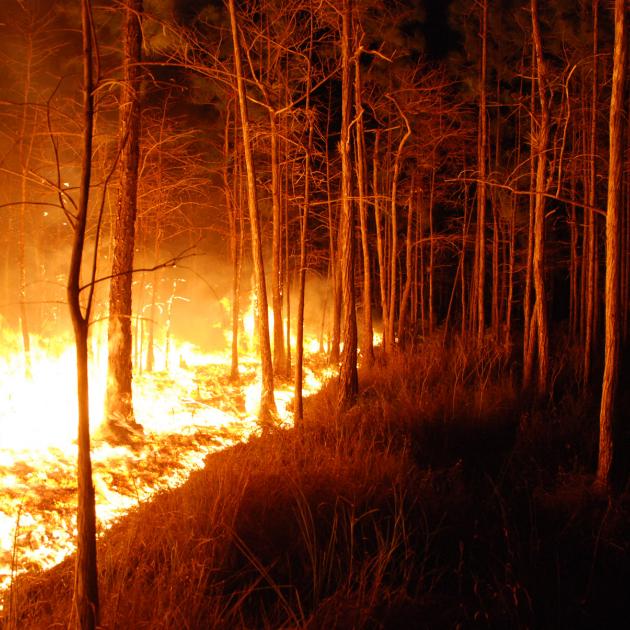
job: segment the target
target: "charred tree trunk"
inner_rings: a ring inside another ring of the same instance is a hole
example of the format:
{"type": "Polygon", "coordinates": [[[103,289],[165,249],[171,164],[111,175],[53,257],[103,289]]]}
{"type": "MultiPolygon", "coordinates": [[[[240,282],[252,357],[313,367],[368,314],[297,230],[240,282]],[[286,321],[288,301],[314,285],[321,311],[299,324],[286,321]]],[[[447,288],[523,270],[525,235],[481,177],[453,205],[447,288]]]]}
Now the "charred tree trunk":
{"type": "Polygon", "coordinates": [[[106,407],[107,428],[111,439],[127,441],[140,427],[135,423],[132,400],[132,336],[131,327],[132,305],[132,273],[135,238],[141,116],[140,105],[140,68],[142,37],[141,26],[142,0],[126,0],[123,39],[123,78],[121,88],[120,123],[120,135],[121,151],[120,157],[121,183],[113,236],[112,271],[109,302],[108,346],[109,350],[106,407]]]}

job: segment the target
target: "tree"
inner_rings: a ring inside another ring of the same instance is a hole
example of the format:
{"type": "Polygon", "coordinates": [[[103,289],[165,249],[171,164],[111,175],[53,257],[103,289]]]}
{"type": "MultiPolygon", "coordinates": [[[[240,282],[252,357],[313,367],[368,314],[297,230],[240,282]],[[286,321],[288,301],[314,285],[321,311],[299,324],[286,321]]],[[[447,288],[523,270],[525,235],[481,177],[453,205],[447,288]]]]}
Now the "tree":
{"type": "Polygon", "coordinates": [[[529,329],[529,336],[525,370],[525,383],[529,382],[533,360],[534,346],[537,350],[538,366],[538,389],[542,394],[546,391],[548,379],[548,344],[549,346],[544,264],[545,260],[545,201],[547,189],[548,150],[550,130],[550,118],[546,66],[544,58],[538,11],[538,0],[531,0],[532,33],[536,71],[534,77],[537,82],[537,89],[540,108],[540,118],[532,140],[532,159],[535,159],[535,186],[534,190],[532,267],[535,299],[529,329]],[[534,338],[534,329],[537,333],[534,338]]]}
{"type": "Polygon", "coordinates": [[[84,312],[80,300],[80,279],[86,232],[92,164],[92,147],[94,123],[93,39],[93,29],[90,0],[82,0],[81,7],[82,23],[83,79],[83,153],[82,159],[79,204],[74,227],[74,237],[67,286],[67,297],[74,330],[77,360],[78,432],[78,499],[77,522],[77,548],[74,593],[74,603],[77,625],[82,630],[93,630],[98,625],[99,606],[96,545],[96,518],[90,447],[88,369],[88,327],[94,287],[92,283],[84,312]]]}
{"type": "Polygon", "coordinates": [[[135,242],[135,226],[137,211],[138,167],[139,162],[141,117],[140,102],[140,66],[142,39],[141,22],[142,0],[125,0],[124,9],[123,44],[123,75],[120,100],[120,161],[121,183],[113,235],[112,274],[110,287],[108,341],[109,352],[106,403],[107,426],[111,438],[115,440],[125,440],[142,428],[134,420],[132,400],[132,334],[131,327],[132,305],[132,271],[135,242]]]}
{"type": "Polygon", "coordinates": [[[620,218],[622,203],[624,144],[623,116],[624,104],[624,95],[627,60],[627,37],[625,0],[615,0],[615,27],[612,87],[609,118],[609,163],[606,226],[605,322],[605,355],[600,414],[599,452],[596,478],[598,483],[605,488],[610,486],[615,458],[615,405],[619,366],[621,325],[620,310],[620,274],[621,268],[620,235],[620,218]]]}
{"type": "Polygon", "coordinates": [[[251,242],[255,281],[258,313],[258,328],[261,360],[262,382],[259,418],[263,427],[269,424],[276,412],[274,396],[274,379],[269,332],[268,307],[257,196],[255,166],[252,152],[247,107],[247,96],[242,68],[239,39],[239,31],[234,0],[228,0],[238,96],[242,130],[242,138],[247,180],[247,197],[251,231],[251,242]]]}
{"type": "Polygon", "coordinates": [[[340,142],[339,146],[342,168],[341,181],[341,263],[343,315],[342,339],[344,344],[339,379],[338,406],[342,408],[354,402],[358,393],[357,348],[357,329],[354,284],[354,233],[355,229],[354,210],[351,198],[350,131],[351,84],[350,73],[351,7],[351,0],[343,0],[341,20],[341,69],[342,73],[341,84],[341,103],[342,113],[340,142]]]}

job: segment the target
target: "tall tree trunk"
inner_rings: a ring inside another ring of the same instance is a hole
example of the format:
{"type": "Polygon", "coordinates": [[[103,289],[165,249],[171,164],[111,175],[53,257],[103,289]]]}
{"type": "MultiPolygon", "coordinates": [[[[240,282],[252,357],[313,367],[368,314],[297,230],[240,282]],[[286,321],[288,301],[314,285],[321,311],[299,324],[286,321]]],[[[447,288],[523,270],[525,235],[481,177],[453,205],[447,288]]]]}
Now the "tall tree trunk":
{"type": "MultiPolygon", "coordinates": [[[[303,382],[304,328],[305,291],[306,279],[306,239],[310,206],[311,158],[313,147],[314,117],[311,108],[311,68],[313,52],[313,18],[311,10],[310,19],[310,35],[305,108],[308,125],[308,136],[304,166],[304,197],[303,210],[300,217],[300,251],[298,281],[298,301],[296,321],[296,356],[294,394],[294,409],[295,425],[299,430],[303,425],[303,398],[302,394],[303,382]]],[[[312,9],[311,1],[308,7],[312,9]]]]}
{"type": "Polygon", "coordinates": [[[586,386],[590,380],[591,374],[592,353],[594,345],[595,321],[595,314],[597,298],[596,273],[597,262],[596,257],[596,241],[597,233],[596,216],[593,209],[595,205],[597,184],[596,176],[597,126],[597,112],[598,92],[600,88],[598,84],[598,10],[599,0],[593,0],[593,59],[591,93],[591,111],[589,136],[588,159],[589,166],[588,175],[588,200],[589,209],[587,213],[586,230],[588,236],[585,298],[586,300],[583,371],[583,384],[586,386]]]}
{"type": "Polygon", "coordinates": [[[81,173],[79,206],[77,211],[67,288],[67,297],[74,330],[77,362],[78,430],[78,472],[77,547],[74,592],[74,609],[77,626],[82,630],[94,630],[99,623],[99,602],[97,568],[95,502],[90,449],[88,374],[88,328],[93,285],[90,289],[85,314],[82,310],[80,298],[81,270],[87,222],[92,161],[93,128],[94,124],[92,22],[90,0],[81,0],[82,23],[83,79],[83,151],[81,173]]]}
{"type": "Polygon", "coordinates": [[[341,50],[342,87],[341,102],[342,113],[340,147],[342,168],[341,179],[341,257],[343,316],[343,350],[339,376],[338,407],[342,409],[355,402],[358,391],[357,350],[357,328],[355,307],[354,264],[354,207],[350,197],[351,189],[350,142],[350,118],[351,96],[350,65],[351,17],[351,0],[343,0],[342,11],[341,50]]]}
{"type": "Polygon", "coordinates": [[[541,115],[537,131],[535,148],[536,166],[534,224],[534,239],[532,267],[535,298],[533,315],[536,319],[537,335],[538,379],[538,389],[540,393],[545,393],[547,388],[548,374],[548,344],[547,311],[544,269],[545,259],[545,203],[546,181],[548,159],[546,154],[549,142],[550,115],[547,91],[546,74],[538,14],[538,0],[531,0],[532,24],[532,32],[536,54],[538,94],[541,115]]]}
{"type": "Polygon", "coordinates": [[[481,34],[482,42],[481,73],[479,120],[478,155],[478,163],[479,179],[477,193],[477,224],[476,247],[476,299],[477,311],[476,315],[477,331],[477,343],[481,344],[485,330],[485,294],[484,290],[485,280],[485,235],[487,191],[487,91],[487,30],[488,0],[483,0],[482,5],[481,34]]]}
{"type": "Polygon", "coordinates": [[[283,302],[282,289],[282,277],[283,271],[281,262],[282,246],[282,216],[280,200],[280,189],[278,146],[278,132],[275,112],[270,110],[269,115],[270,127],[271,155],[272,219],[272,293],[273,323],[273,360],[275,373],[279,375],[283,374],[285,369],[285,355],[282,306],[283,302]]]}
{"type": "Polygon", "coordinates": [[[358,201],[361,236],[362,259],[363,265],[363,291],[361,348],[364,361],[369,365],[374,361],[373,340],[371,270],[371,260],[368,236],[367,207],[366,192],[365,143],[362,98],[362,85],[360,67],[360,47],[355,56],[355,76],[354,80],[355,88],[355,111],[356,123],[355,127],[356,141],[356,158],[358,201]]]}
{"type": "Polygon", "coordinates": [[[398,226],[397,223],[397,201],[398,179],[400,171],[402,152],[407,141],[411,134],[411,130],[408,119],[403,113],[397,102],[391,97],[389,97],[395,105],[406,126],[406,129],[399,143],[394,160],[392,178],[391,201],[391,240],[390,265],[389,273],[390,277],[389,296],[389,304],[387,342],[385,348],[386,352],[392,352],[395,342],[394,329],[396,305],[397,267],[398,250],[397,239],[398,226]]]}
{"type": "Polygon", "coordinates": [[[387,272],[386,267],[384,248],[383,222],[379,195],[380,189],[378,184],[379,170],[379,157],[380,131],[378,128],[375,133],[375,137],[373,153],[372,192],[374,200],[375,225],[377,244],[377,255],[381,310],[383,333],[383,347],[386,348],[388,344],[388,314],[387,297],[386,276],[387,272]]]}
{"type": "MultiPolygon", "coordinates": [[[[242,261],[242,239],[240,203],[236,199],[240,174],[238,166],[239,158],[238,142],[235,123],[234,130],[232,182],[230,182],[229,163],[229,153],[230,115],[228,106],[226,117],[224,145],[224,159],[223,180],[224,194],[228,211],[230,238],[230,253],[232,265],[232,290],[231,319],[232,329],[231,352],[231,366],[230,377],[233,381],[237,381],[239,377],[239,358],[238,347],[240,304],[240,285],[242,261]]],[[[236,120],[236,111],[234,119],[236,120]]]]}
{"type": "Polygon", "coordinates": [[[276,413],[274,394],[274,378],[269,334],[268,305],[265,278],[256,184],[255,166],[251,146],[245,82],[243,77],[237,20],[234,0],[228,0],[238,93],[240,114],[242,126],[242,136],[246,170],[248,207],[251,229],[251,241],[258,310],[258,329],[261,360],[262,382],[259,418],[263,427],[269,424],[276,413]]]}
{"type": "Polygon", "coordinates": [[[134,419],[132,400],[132,336],[131,327],[132,305],[132,272],[135,243],[135,224],[136,218],[141,116],[140,105],[140,67],[142,37],[141,24],[142,0],[126,0],[123,31],[123,75],[120,100],[120,137],[121,153],[120,158],[121,184],[113,235],[112,274],[109,303],[108,347],[109,351],[106,402],[106,418],[110,437],[116,440],[127,440],[131,435],[131,431],[140,429],[134,419]]]}
{"type": "Polygon", "coordinates": [[[610,486],[617,449],[614,441],[615,423],[615,403],[619,369],[620,347],[620,264],[621,258],[619,249],[620,233],[620,214],[622,206],[622,197],[624,146],[623,115],[625,79],[626,75],[627,39],[625,0],[615,0],[615,28],[612,87],[609,124],[609,162],[606,225],[605,321],[605,355],[600,414],[599,452],[597,470],[597,482],[604,487],[610,486]]]}
{"type": "Polygon", "coordinates": [[[341,290],[341,266],[338,259],[341,250],[339,225],[335,217],[331,186],[330,155],[329,137],[330,123],[331,99],[329,103],[326,133],[326,193],[328,212],[329,250],[330,269],[333,299],[332,312],[332,327],[329,354],[329,362],[334,365],[338,363],[340,357],[342,301],[341,290]]]}
{"type": "Polygon", "coordinates": [[[415,250],[412,239],[414,223],[413,202],[414,191],[413,188],[413,177],[408,199],[407,225],[405,247],[405,281],[400,303],[400,307],[397,334],[401,344],[405,342],[405,337],[408,337],[409,333],[407,325],[407,314],[411,293],[413,278],[413,261],[415,250]]]}

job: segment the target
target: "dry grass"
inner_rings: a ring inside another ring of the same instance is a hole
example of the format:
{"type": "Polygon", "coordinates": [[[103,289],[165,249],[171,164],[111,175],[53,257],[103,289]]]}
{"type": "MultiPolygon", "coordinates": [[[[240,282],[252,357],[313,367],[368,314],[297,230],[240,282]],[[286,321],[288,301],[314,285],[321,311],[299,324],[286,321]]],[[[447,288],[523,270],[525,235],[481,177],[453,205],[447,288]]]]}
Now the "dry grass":
{"type": "MultiPolygon", "coordinates": [[[[445,351],[438,340],[430,340],[414,355],[398,354],[361,372],[362,395],[357,405],[341,416],[336,413],[334,383],[307,402],[304,432],[278,432],[208,457],[205,469],[192,475],[187,484],[140,507],[101,538],[99,551],[102,628],[342,628],[587,627],[596,619],[600,626],[626,606],[613,586],[612,570],[630,578],[630,541],[623,522],[630,512],[626,495],[610,505],[586,490],[592,440],[583,435],[589,408],[566,396],[564,402],[535,407],[518,397],[507,351],[490,347],[475,353],[457,343],[445,351]],[[559,448],[558,442],[573,444],[573,454],[559,448]]],[[[26,576],[18,581],[12,618],[0,628],[65,628],[71,616],[72,563],[68,561],[47,574],[26,576]]]]}

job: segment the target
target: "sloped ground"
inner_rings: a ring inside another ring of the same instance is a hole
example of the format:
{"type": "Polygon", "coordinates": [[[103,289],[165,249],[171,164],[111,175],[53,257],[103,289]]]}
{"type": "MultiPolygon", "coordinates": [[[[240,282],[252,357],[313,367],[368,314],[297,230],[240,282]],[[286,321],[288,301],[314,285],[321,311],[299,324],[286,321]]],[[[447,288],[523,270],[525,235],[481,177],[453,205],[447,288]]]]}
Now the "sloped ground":
{"type": "MultiPolygon", "coordinates": [[[[361,373],[362,396],[356,406],[341,416],[334,411],[334,384],[309,400],[304,432],[279,431],[208,456],[205,468],[193,474],[185,486],[162,493],[134,511],[101,538],[99,550],[102,628],[580,628],[613,627],[630,613],[626,589],[630,579],[630,495],[623,492],[610,499],[593,492],[591,483],[597,418],[592,403],[556,392],[553,401],[543,404],[519,397],[508,372],[509,357],[500,352],[479,356],[455,346],[446,353],[428,343],[421,354],[398,356],[361,373]]],[[[24,576],[13,588],[4,628],[51,628],[71,620],[72,562],[67,561],[46,574],[24,576]]]]}

